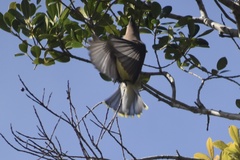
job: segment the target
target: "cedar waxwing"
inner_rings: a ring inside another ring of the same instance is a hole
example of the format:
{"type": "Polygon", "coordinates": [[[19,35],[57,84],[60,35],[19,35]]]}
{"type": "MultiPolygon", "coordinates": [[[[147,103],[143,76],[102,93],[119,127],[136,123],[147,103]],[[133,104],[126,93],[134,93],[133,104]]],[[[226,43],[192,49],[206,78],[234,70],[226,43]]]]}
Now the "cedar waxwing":
{"type": "Polygon", "coordinates": [[[90,57],[91,61],[96,68],[102,73],[111,78],[114,82],[118,82],[120,83],[119,87],[115,93],[104,101],[108,106],[113,109],[121,115],[125,116],[129,116],[140,115],[143,109],[148,109],[147,105],[145,104],[140,96],[139,91],[141,89],[140,74],[146,53],[146,49],[145,44],[141,42],[139,34],[139,30],[136,24],[132,18],[131,18],[127,27],[125,35],[121,38],[116,37],[112,36],[107,41],[103,41],[96,37],[94,37],[90,44],[88,48],[90,52],[90,57]]]}

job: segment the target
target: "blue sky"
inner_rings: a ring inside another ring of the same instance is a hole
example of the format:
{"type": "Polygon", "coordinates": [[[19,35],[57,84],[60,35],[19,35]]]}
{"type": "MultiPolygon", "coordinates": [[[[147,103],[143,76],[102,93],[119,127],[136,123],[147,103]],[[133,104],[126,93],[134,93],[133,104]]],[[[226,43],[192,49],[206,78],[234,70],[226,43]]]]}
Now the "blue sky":
{"type": "MultiPolygon", "coordinates": [[[[50,133],[57,120],[26,97],[25,93],[21,92],[21,84],[18,79],[19,74],[27,85],[37,96],[41,97],[43,92],[44,87],[47,94],[53,93],[51,103],[51,107],[55,110],[60,113],[64,111],[68,114],[68,104],[66,97],[67,82],[69,79],[72,92],[72,98],[80,117],[85,114],[87,110],[85,106],[91,107],[104,99],[113,93],[117,89],[117,84],[103,81],[99,76],[97,70],[91,65],[74,60],[66,64],[58,63],[52,67],[39,66],[34,70],[30,60],[26,57],[14,57],[14,54],[19,52],[18,47],[19,41],[15,37],[0,30],[0,45],[1,49],[0,70],[1,74],[0,83],[0,106],[1,110],[0,115],[0,132],[4,134],[10,141],[15,143],[10,131],[10,124],[13,124],[14,129],[30,135],[37,135],[37,130],[36,126],[37,122],[33,109],[35,104],[46,127],[46,130],[50,133]]],[[[141,94],[144,101],[150,107],[146,112],[145,110],[140,118],[121,118],[119,119],[125,144],[134,155],[139,158],[154,155],[176,155],[176,149],[183,156],[187,156],[192,157],[194,153],[199,152],[207,153],[205,145],[207,138],[211,136],[213,140],[222,140],[229,143],[230,139],[228,133],[228,126],[234,124],[238,126],[238,122],[227,120],[221,118],[211,117],[209,132],[206,129],[207,117],[170,107],[163,103],[158,101],[153,97],[143,91],[141,94]]],[[[224,56],[228,57],[229,65],[227,69],[231,70],[235,69],[234,73],[239,70],[239,52],[231,40],[226,38],[219,38],[218,34],[215,30],[212,34],[206,37],[210,45],[210,49],[199,48],[192,50],[192,54],[202,60],[202,64],[208,67],[215,67],[217,60],[224,56]]],[[[207,108],[239,113],[239,110],[235,106],[235,99],[239,97],[239,88],[236,86],[223,80],[214,80],[207,83],[202,94],[202,101],[207,108]]],[[[193,106],[197,95],[197,90],[201,82],[200,80],[193,76],[180,71],[174,64],[171,68],[166,69],[175,79],[177,87],[177,99],[193,106]]],[[[169,5],[173,5],[173,13],[184,15],[200,16],[195,1],[181,0],[183,1],[165,0],[160,0],[162,6],[169,5]]],[[[61,123],[57,132],[63,144],[65,149],[73,153],[79,153],[79,149],[70,128],[61,123]]],[[[1,156],[4,159],[34,159],[30,156],[16,151],[11,148],[0,138],[1,156]]],[[[120,149],[112,144],[113,140],[107,137],[102,141],[101,145],[108,158],[112,158],[116,159],[121,156],[120,149]]],[[[155,77],[151,79],[150,84],[154,86],[164,93],[171,94],[171,88],[164,77],[155,77]]],[[[141,35],[143,43],[146,43],[148,50],[145,63],[148,64],[155,63],[154,55],[151,49],[152,41],[145,35],[141,35]]],[[[209,17],[221,23],[220,13],[216,7],[215,9],[212,2],[207,2],[206,7],[209,17]]],[[[74,54],[88,58],[88,51],[85,49],[74,50],[74,54]]],[[[100,116],[105,114],[107,107],[102,105],[97,108],[96,112],[100,116]]],[[[6,11],[10,1],[5,1],[1,3],[0,10],[2,13],[6,11]]],[[[162,58],[160,59],[163,64],[168,62],[162,58]]],[[[92,132],[95,132],[93,125],[90,123],[92,132]]],[[[149,71],[148,67],[142,70],[149,71]]],[[[162,20],[166,22],[171,20],[162,20]]],[[[229,23],[231,27],[235,26],[229,23]]],[[[159,54],[163,55],[161,50],[159,54]]]]}

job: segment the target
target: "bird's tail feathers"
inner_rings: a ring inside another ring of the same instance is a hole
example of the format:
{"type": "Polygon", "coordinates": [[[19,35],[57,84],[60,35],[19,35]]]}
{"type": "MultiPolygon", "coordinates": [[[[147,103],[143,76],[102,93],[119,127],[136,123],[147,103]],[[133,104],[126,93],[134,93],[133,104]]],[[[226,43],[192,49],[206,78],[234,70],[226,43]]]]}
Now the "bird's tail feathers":
{"type": "Polygon", "coordinates": [[[119,87],[110,97],[105,100],[106,105],[116,111],[120,115],[125,117],[137,115],[138,116],[142,115],[141,114],[143,109],[148,109],[148,107],[143,101],[138,91],[139,89],[140,88],[130,83],[129,83],[124,82],[120,83],[119,87]]]}

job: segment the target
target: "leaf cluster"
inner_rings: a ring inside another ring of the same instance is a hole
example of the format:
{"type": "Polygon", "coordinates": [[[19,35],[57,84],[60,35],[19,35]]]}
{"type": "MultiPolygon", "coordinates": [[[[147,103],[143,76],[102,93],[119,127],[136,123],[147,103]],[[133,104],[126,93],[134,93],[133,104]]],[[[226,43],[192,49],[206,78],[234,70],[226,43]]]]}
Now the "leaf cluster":
{"type": "Polygon", "coordinates": [[[208,155],[201,153],[197,153],[194,155],[194,159],[195,158],[206,160],[219,160],[217,159],[224,160],[239,160],[240,158],[240,139],[239,130],[236,126],[232,125],[228,129],[230,137],[234,141],[227,144],[224,142],[220,140],[214,141],[213,143],[211,138],[208,138],[206,145],[208,151],[208,155]],[[220,149],[221,151],[220,156],[216,155],[215,157],[214,155],[214,148],[220,149]]]}
{"type": "Polygon", "coordinates": [[[121,0],[112,2],[111,0],[101,1],[89,0],[81,2],[81,6],[75,6],[74,3],[66,4],[62,1],[58,0],[46,0],[44,4],[46,11],[41,11],[43,3],[39,0],[35,4],[28,0],[22,0],[21,3],[14,2],[10,3],[8,11],[5,13],[0,13],[0,29],[12,34],[22,41],[19,45],[20,52],[14,55],[17,56],[21,56],[25,55],[29,57],[35,65],[43,64],[47,66],[55,64],[55,61],[64,62],[69,62],[70,58],[74,58],[69,50],[76,48],[84,47],[88,39],[94,34],[103,38],[107,37],[106,35],[111,34],[121,36],[125,33],[125,26],[127,25],[129,17],[133,14],[135,19],[139,21],[139,25],[143,27],[142,32],[148,32],[150,33],[154,26],[160,23],[158,19],[166,16],[170,13],[171,9],[169,6],[162,9],[161,5],[159,3],[150,1],[146,2],[132,0],[128,1],[121,0]],[[112,10],[116,6],[121,6],[122,10],[116,11],[112,10]]]}

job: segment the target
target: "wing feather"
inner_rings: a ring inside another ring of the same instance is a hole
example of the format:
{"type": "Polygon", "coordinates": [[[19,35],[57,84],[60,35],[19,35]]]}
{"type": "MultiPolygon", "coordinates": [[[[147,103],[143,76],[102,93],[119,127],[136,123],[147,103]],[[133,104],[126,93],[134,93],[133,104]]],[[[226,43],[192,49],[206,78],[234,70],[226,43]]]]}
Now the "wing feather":
{"type": "Polygon", "coordinates": [[[129,80],[134,83],[137,79],[141,71],[145,56],[146,52],[146,48],[144,44],[140,41],[129,41],[121,38],[113,37],[110,40],[111,43],[114,48],[117,52],[114,52],[115,55],[123,67],[125,71],[129,74],[130,79],[129,80]]]}
{"type": "Polygon", "coordinates": [[[91,61],[96,68],[102,73],[113,79],[115,81],[120,78],[119,77],[119,76],[116,65],[116,58],[113,53],[114,51],[114,49],[108,41],[103,41],[97,38],[94,39],[94,40],[90,42],[90,46],[88,48],[90,52],[90,57],[91,61]]]}

